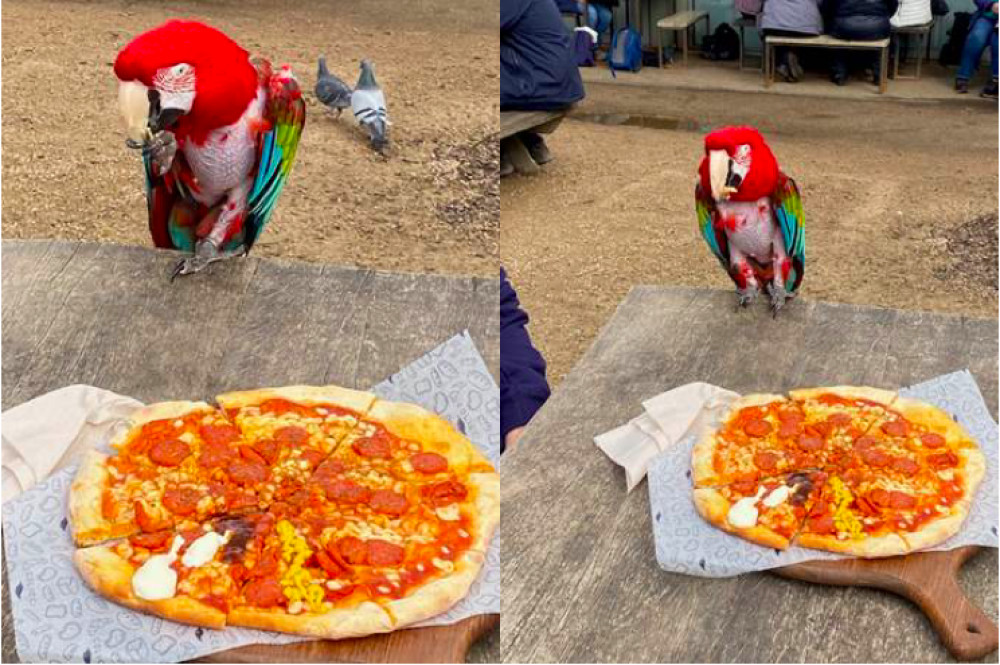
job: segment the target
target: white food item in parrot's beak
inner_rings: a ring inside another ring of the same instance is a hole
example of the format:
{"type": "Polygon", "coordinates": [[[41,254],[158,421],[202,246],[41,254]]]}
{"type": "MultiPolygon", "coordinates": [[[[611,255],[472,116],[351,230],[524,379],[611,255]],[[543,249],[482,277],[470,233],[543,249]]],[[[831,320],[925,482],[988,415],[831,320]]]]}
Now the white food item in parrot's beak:
{"type": "Polygon", "coordinates": [[[148,121],[150,106],[148,96],[148,89],[143,84],[136,81],[128,81],[119,83],[119,108],[126,125],[127,136],[130,140],[141,143],[149,138],[148,127],[148,121]]]}
{"type": "Polygon", "coordinates": [[[709,171],[711,192],[712,198],[716,201],[725,200],[734,190],[730,187],[725,187],[729,172],[729,165],[730,159],[728,153],[724,150],[713,150],[709,152],[709,171]]]}

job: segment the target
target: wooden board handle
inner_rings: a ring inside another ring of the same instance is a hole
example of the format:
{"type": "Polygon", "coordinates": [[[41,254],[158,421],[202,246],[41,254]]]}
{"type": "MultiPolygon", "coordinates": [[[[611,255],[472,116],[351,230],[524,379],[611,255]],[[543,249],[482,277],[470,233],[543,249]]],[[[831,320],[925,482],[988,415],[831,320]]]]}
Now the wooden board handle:
{"type": "Polygon", "coordinates": [[[906,556],[876,560],[816,561],[799,564],[776,570],[781,576],[822,584],[879,588],[902,596],[917,604],[926,615],[948,649],[957,658],[963,660],[979,659],[996,650],[1000,641],[997,625],[967,598],[956,579],[962,565],[981,548],[965,547],[943,552],[924,552],[906,556]]]}

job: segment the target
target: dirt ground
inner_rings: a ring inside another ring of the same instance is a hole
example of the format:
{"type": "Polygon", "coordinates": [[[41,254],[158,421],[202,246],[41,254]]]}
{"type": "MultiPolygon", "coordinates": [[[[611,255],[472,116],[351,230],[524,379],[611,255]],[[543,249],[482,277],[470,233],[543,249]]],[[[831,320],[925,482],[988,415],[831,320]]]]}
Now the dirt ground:
{"type": "Polygon", "coordinates": [[[251,52],[291,65],[308,95],[307,123],[295,167],[269,226],[253,250],[258,254],[407,271],[496,275],[499,238],[499,192],[496,142],[488,139],[498,128],[498,5],[490,0],[456,3],[445,0],[424,0],[404,4],[387,0],[346,1],[221,0],[162,2],[8,0],[3,7],[3,202],[2,231],[5,238],[69,238],[149,246],[139,155],[125,148],[111,64],[118,50],[132,37],[172,16],[198,17],[223,30],[251,52]],[[362,57],[372,58],[388,101],[393,148],[386,161],[371,152],[349,113],[335,121],[313,97],[317,55],[326,53],[331,70],[353,84],[362,57]]]}
{"type": "Polygon", "coordinates": [[[960,313],[983,317],[997,317],[997,107],[974,98],[960,103],[859,102],[758,94],[718,93],[590,85],[587,98],[576,111],[588,120],[567,120],[548,140],[556,159],[536,177],[513,176],[502,180],[502,261],[532,318],[531,333],[550,363],[550,378],[557,382],[569,371],[634,284],[733,287],[698,234],[693,205],[695,171],[703,151],[702,133],[727,124],[753,124],[762,130],[784,170],[797,180],[803,197],[807,229],[807,265],[801,294],[808,299],[960,313]],[[598,123],[620,122],[624,115],[645,119],[647,127],[598,123]]]}

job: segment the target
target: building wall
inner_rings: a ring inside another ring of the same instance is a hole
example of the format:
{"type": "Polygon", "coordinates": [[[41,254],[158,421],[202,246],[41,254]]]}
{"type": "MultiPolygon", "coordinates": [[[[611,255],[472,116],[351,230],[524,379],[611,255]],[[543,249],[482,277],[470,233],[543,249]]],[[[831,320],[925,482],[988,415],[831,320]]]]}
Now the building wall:
{"type": "MultiPolygon", "coordinates": [[[[642,12],[638,23],[642,28],[644,43],[651,45],[656,45],[655,22],[674,11],[674,7],[685,9],[687,3],[694,2],[694,8],[709,11],[713,31],[720,22],[733,23],[738,14],[734,8],[732,0],[620,0],[620,4],[615,13],[615,28],[623,27],[625,20],[625,2],[631,2],[630,16],[632,23],[636,25],[636,11],[642,12]]],[[[947,39],[947,33],[951,26],[952,14],[939,19],[932,34],[932,54],[935,58],[939,48],[947,39]]],[[[974,5],[972,0],[946,0],[952,11],[974,11],[974,5]]],[[[747,29],[746,34],[747,48],[750,53],[758,53],[760,46],[759,38],[755,30],[747,29]]],[[[664,45],[670,45],[672,38],[669,32],[663,32],[664,45]]],[[[698,25],[697,44],[704,33],[704,22],[698,25]]],[[[916,48],[916,40],[910,40],[913,44],[912,48],[916,48]]]]}

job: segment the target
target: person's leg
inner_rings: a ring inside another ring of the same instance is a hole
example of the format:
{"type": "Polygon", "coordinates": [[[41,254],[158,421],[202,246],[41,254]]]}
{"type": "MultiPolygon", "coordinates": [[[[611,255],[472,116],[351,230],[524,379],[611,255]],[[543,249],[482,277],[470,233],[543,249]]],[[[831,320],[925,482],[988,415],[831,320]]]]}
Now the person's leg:
{"type": "Polygon", "coordinates": [[[998,98],[998,63],[998,38],[998,33],[994,28],[990,41],[991,70],[992,76],[990,81],[981,92],[981,96],[991,98],[998,98]]]}
{"type": "Polygon", "coordinates": [[[831,62],[831,74],[830,72],[831,81],[840,86],[846,85],[848,79],[849,65],[847,57],[849,53],[840,49],[836,49],[832,51],[831,62]]]}
{"type": "Polygon", "coordinates": [[[552,161],[553,158],[542,136],[538,133],[530,131],[526,131],[518,135],[524,145],[527,149],[532,158],[538,165],[542,165],[552,161]]]}
{"type": "Polygon", "coordinates": [[[992,22],[986,19],[979,18],[971,27],[964,46],[959,69],[956,78],[956,85],[960,82],[967,84],[974,74],[984,51],[990,43],[992,35],[995,31],[992,22]]]}

